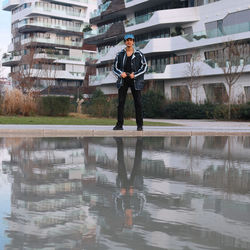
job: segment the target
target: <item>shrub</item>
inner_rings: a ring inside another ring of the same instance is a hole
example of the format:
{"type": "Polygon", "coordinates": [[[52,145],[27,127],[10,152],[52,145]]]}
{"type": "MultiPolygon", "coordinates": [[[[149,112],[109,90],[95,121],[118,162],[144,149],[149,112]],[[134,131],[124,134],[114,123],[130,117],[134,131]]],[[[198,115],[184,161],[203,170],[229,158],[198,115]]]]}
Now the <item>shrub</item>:
{"type": "Polygon", "coordinates": [[[85,108],[84,110],[89,114],[93,116],[100,117],[108,117],[109,115],[109,106],[108,97],[104,95],[104,93],[100,90],[95,90],[93,93],[92,97],[84,104],[85,108]]]}
{"type": "MultiPolygon", "coordinates": [[[[114,97],[106,96],[104,94],[101,90],[97,90],[93,93],[92,97],[83,103],[83,113],[85,113],[98,117],[111,117],[116,118],[117,116],[118,97],[114,97]]],[[[124,109],[124,118],[129,118],[133,116],[134,116],[134,108],[133,99],[131,95],[129,95],[131,94],[127,95],[126,101],[124,109]]]]}
{"type": "Polygon", "coordinates": [[[153,91],[149,90],[151,91],[148,91],[142,95],[142,101],[144,117],[151,118],[157,118],[162,117],[162,116],[164,112],[164,107],[166,103],[166,101],[165,97],[162,93],[153,91]]]}
{"type": "Polygon", "coordinates": [[[170,119],[203,119],[212,118],[214,107],[212,104],[196,104],[189,102],[176,102],[172,103],[168,103],[165,108],[164,113],[164,117],[170,119]]]}
{"type": "Polygon", "coordinates": [[[124,118],[130,118],[135,117],[135,112],[134,103],[132,95],[128,95],[126,99],[124,110],[124,118]]]}
{"type": "Polygon", "coordinates": [[[250,120],[250,103],[246,103],[246,104],[239,105],[238,118],[241,119],[246,120],[250,120]]]}
{"type": "MultiPolygon", "coordinates": [[[[228,120],[228,105],[224,104],[220,104],[222,105],[217,105],[214,111],[214,119],[223,120],[228,120]]],[[[232,105],[231,108],[231,119],[234,120],[241,119],[242,105],[232,105]]]]}
{"type": "Polygon", "coordinates": [[[34,97],[33,93],[23,94],[20,90],[16,89],[14,89],[10,91],[6,91],[5,95],[3,99],[2,108],[2,113],[8,115],[23,115],[27,116],[35,114],[37,111],[37,104],[34,97]]]}
{"type": "Polygon", "coordinates": [[[63,116],[68,115],[68,114],[70,111],[70,97],[60,96],[47,96],[41,98],[41,114],[51,116],[63,116]]]}

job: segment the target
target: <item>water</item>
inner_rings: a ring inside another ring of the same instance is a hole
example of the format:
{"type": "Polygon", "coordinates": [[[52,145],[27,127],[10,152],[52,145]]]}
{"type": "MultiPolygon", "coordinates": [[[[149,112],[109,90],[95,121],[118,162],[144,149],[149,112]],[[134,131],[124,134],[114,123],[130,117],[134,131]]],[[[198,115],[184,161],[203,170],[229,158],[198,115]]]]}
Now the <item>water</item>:
{"type": "Polygon", "coordinates": [[[250,137],[214,137],[195,136],[190,137],[100,138],[96,137],[60,138],[0,138],[0,249],[144,249],[182,249],[186,250],[203,249],[250,249],[250,137]]]}

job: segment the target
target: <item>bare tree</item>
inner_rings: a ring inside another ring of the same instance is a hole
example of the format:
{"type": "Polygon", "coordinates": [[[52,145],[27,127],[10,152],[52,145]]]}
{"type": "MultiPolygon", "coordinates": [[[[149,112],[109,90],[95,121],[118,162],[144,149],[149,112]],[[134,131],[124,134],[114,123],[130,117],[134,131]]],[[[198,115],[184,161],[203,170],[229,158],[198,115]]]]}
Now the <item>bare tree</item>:
{"type": "Polygon", "coordinates": [[[223,44],[221,49],[219,50],[217,54],[217,58],[215,58],[215,60],[218,64],[218,66],[222,69],[225,82],[228,87],[228,119],[231,119],[232,92],[232,89],[243,73],[245,68],[249,61],[250,49],[250,44],[246,42],[238,41],[228,41],[223,44]]]}
{"type": "Polygon", "coordinates": [[[58,63],[56,63],[56,60],[52,58],[46,58],[43,62],[43,72],[42,77],[46,80],[47,86],[47,94],[50,95],[50,91],[55,81],[56,77],[58,63]]]}
{"type": "Polygon", "coordinates": [[[25,48],[27,49],[27,54],[21,56],[21,58],[18,64],[18,69],[11,73],[11,76],[13,80],[17,82],[18,86],[17,87],[21,89],[24,93],[30,91],[35,85],[36,79],[40,77],[41,73],[41,68],[38,66],[41,66],[39,59],[40,58],[36,58],[36,55],[38,51],[37,47],[33,44],[33,46],[29,48],[25,48]]]}
{"type": "Polygon", "coordinates": [[[194,93],[193,93],[195,90],[195,103],[199,102],[198,101],[198,89],[200,85],[201,67],[200,68],[201,57],[198,51],[196,50],[194,50],[187,66],[186,65],[185,76],[189,77],[187,83],[190,90],[191,101],[194,93]]]}

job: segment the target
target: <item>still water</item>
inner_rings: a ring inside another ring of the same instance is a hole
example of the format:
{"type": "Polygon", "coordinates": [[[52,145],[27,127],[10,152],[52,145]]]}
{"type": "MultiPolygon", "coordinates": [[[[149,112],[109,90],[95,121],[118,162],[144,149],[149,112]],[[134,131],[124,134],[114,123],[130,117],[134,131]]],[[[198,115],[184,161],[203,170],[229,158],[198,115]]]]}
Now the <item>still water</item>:
{"type": "Polygon", "coordinates": [[[194,136],[190,137],[129,137],[103,138],[99,137],[57,138],[0,138],[0,249],[127,249],[168,249],[172,250],[219,249],[250,249],[250,137],[215,137],[194,136]]]}

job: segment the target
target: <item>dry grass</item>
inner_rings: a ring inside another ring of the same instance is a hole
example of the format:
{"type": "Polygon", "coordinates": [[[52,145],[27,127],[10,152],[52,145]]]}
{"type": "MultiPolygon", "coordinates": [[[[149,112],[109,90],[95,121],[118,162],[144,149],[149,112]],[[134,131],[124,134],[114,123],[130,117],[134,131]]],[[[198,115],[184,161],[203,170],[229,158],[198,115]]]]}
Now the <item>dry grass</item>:
{"type": "Polygon", "coordinates": [[[2,113],[8,115],[22,115],[26,116],[37,113],[37,104],[34,97],[32,93],[24,94],[19,90],[18,89],[14,89],[10,91],[7,91],[4,97],[2,105],[2,113]]]}
{"type": "Polygon", "coordinates": [[[87,114],[77,113],[73,113],[73,111],[71,114],[70,112],[68,116],[70,117],[79,118],[83,118],[84,119],[89,118],[87,119],[92,118],[87,114]]]}

